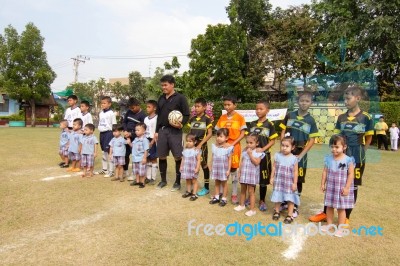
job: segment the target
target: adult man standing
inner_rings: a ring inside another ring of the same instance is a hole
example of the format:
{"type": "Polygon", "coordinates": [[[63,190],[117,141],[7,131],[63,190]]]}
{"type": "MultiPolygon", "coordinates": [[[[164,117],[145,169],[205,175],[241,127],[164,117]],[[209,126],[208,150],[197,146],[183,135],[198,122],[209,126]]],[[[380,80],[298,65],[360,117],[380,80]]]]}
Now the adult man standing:
{"type": "Polygon", "coordinates": [[[176,179],[172,189],[174,191],[180,189],[180,180],[181,176],[180,171],[181,160],[183,148],[182,139],[182,127],[188,122],[190,111],[186,97],[175,91],[175,78],[171,75],[165,75],[160,80],[163,93],[158,100],[158,114],[155,138],[157,142],[157,153],[159,160],[159,168],[161,177],[161,181],[158,185],[158,188],[164,188],[167,184],[166,176],[167,172],[167,157],[170,150],[174,156],[175,162],[176,179]],[[172,110],[177,110],[182,113],[183,117],[182,123],[171,124],[168,120],[168,115],[172,110]]]}

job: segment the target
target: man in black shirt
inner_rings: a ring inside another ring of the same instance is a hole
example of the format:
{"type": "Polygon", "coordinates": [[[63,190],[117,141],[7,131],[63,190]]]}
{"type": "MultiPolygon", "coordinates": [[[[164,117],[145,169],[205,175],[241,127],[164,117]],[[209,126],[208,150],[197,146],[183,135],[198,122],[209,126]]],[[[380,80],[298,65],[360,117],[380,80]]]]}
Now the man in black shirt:
{"type": "Polygon", "coordinates": [[[169,75],[165,75],[160,80],[163,92],[158,101],[158,115],[155,137],[157,144],[157,155],[159,159],[159,168],[161,177],[161,181],[158,185],[158,188],[162,188],[167,185],[167,181],[166,177],[167,171],[167,157],[170,150],[175,160],[176,179],[172,191],[180,190],[180,167],[183,148],[182,141],[182,127],[188,122],[190,111],[186,97],[175,91],[175,80],[173,76],[169,75]],[[171,124],[169,123],[168,118],[169,113],[174,110],[178,110],[183,114],[183,119],[181,123],[171,124]]]}

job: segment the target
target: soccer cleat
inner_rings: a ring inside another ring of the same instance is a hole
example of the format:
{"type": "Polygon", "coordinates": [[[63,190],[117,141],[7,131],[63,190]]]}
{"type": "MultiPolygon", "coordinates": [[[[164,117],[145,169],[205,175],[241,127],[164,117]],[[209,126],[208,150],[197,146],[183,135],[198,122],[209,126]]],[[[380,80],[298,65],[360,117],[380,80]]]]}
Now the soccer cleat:
{"type": "Polygon", "coordinates": [[[264,212],[267,211],[267,207],[265,203],[266,202],[261,202],[259,208],[259,210],[264,212]]]}
{"type": "Polygon", "coordinates": [[[103,176],[106,178],[112,177],[115,175],[113,174],[115,173],[111,172],[103,176]]]}
{"type": "Polygon", "coordinates": [[[180,190],[181,186],[180,184],[176,183],[175,182],[171,190],[172,191],[176,191],[180,190]]]}
{"type": "Polygon", "coordinates": [[[325,222],[327,217],[326,216],[326,215],[323,211],[315,215],[309,217],[309,221],[318,223],[319,222],[325,222]]]}
{"type": "Polygon", "coordinates": [[[197,194],[199,196],[204,196],[208,194],[209,194],[209,190],[203,187],[197,194]]]}
{"type": "Polygon", "coordinates": [[[234,210],[237,211],[242,211],[246,209],[246,207],[244,206],[239,205],[235,207],[234,210]]]}
{"type": "Polygon", "coordinates": [[[245,215],[249,217],[256,215],[256,211],[254,210],[250,210],[246,212],[245,215]]]}
{"type": "Polygon", "coordinates": [[[107,170],[102,169],[102,170],[95,172],[93,173],[96,175],[103,175],[107,174],[107,170]]]}
{"type": "Polygon", "coordinates": [[[167,182],[162,181],[158,183],[160,184],[157,185],[157,189],[160,189],[166,186],[167,184],[167,182]]]}
{"type": "Polygon", "coordinates": [[[232,195],[231,198],[232,204],[238,204],[239,203],[238,200],[237,195],[232,195]]]}

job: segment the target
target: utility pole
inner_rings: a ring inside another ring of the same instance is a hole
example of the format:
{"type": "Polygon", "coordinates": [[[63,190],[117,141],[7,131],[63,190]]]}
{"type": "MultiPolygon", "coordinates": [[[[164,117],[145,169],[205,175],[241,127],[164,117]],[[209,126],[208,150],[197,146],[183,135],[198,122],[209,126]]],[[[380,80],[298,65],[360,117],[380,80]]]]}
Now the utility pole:
{"type": "Polygon", "coordinates": [[[78,72],[79,64],[81,63],[85,63],[86,60],[90,60],[90,58],[85,56],[79,55],[74,58],[70,58],[73,60],[74,64],[74,70],[73,68],[74,74],[74,82],[75,84],[78,80],[78,72]]]}

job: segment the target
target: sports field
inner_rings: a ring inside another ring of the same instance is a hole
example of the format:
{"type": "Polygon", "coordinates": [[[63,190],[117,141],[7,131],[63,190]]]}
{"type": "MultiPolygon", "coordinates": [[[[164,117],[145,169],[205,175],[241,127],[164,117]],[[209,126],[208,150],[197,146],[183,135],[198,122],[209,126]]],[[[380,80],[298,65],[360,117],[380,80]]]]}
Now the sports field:
{"type": "MultiPolygon", "coordinates": [[[[180,193],[170,191],[174,178],[172,158],[169,162],[169,187],[158,191],[154,186],[148,186],[144,189],[134,188],[127,183],[113,182],[101,176],[83,179],[75,173],[69,174],[59,167],[58,147],[59,129],[47,128],[0,128],[0,233],[0,265],[62,265],[69,264],[92,265],[214,265],[218,264],[241,265],[275,264],[302,265],[343,265],[347,264],[372,265],[398,265],[400,260],[400,231],[398,225],[399,175],[400,153],[382,151],[381,158],[377,163],[367,164],[363,185],[360,189],[357,204],[351,218],[351,228],[381,226],[383,236],[365,236],[365,231],[359,236],[352,235],[342,238],[320,235],[307,237],[300,235],[287,238],[257,235],[247,242],[245,236],[212,235],[207,237],[201,227],[197,236],[194,228],[188,236],[188,222],[194,219],[193,226],[201,224],[226,225],[234,222],[267,225],[272,222],[271,204],[268,200],[268,211],[251,217],[235,212],[231,203],[224,207],[208,205],[209,197],[201,198],[194,202],[182,198],[180,193]]],[[[322,208],[323,195],[319,190],[321,169],[309,169],[303,190],[300,216],[295,221],[300,224],[308,224],[307,217],[322,208]]],[[[309,161],[321,160],[320,155],[311,155],[309,161]]],[[[268,187],[267,199],[272,193],[268,187]]],[[[96,167],[101,164],[98,157],[96,167]]],[[[315,146],[316,151],[322,147],[315,146]]]]}

